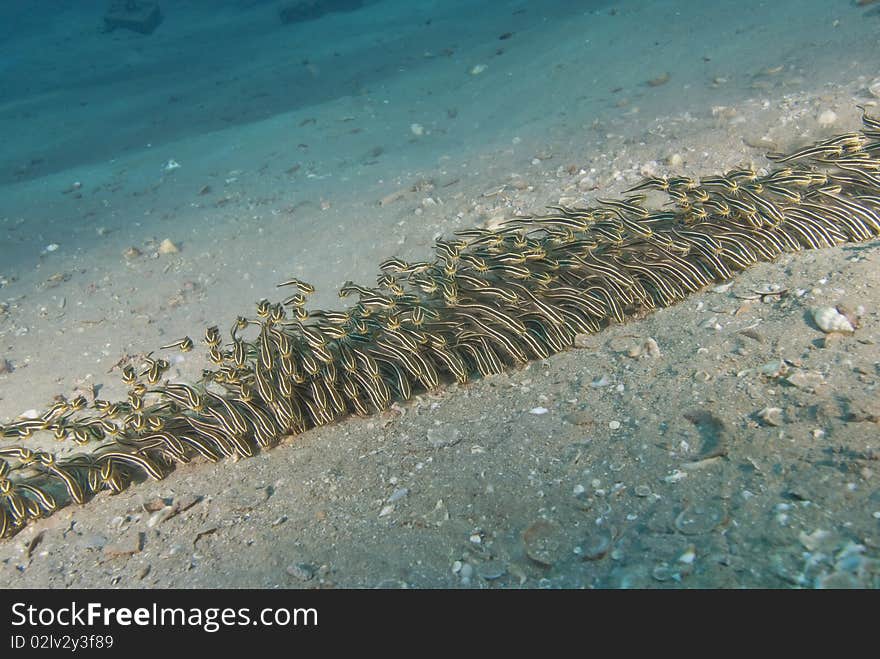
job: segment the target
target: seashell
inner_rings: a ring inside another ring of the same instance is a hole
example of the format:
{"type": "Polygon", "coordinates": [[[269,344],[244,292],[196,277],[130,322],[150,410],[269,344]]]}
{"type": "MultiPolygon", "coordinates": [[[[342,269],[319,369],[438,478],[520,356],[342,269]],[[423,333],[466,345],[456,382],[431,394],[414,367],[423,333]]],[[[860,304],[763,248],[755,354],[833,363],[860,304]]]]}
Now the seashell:
{"type": "Polygon", "coordinates": [[[853,333],[855,329],[849,320],[834,307],[817,307],[812,312],[813,318],[816,324],[823,332],[830,333],[834,332],[847,333],[853,333]]]}
{"type": "Polygon", "coordinates": [[[722,501],[708,501],[701,503],[688,505],[679,513],[674,522],[675,529],[684,535],[703,535],[711,532],[723,524],[727,517],[727,512],[722,501]]]}
{"type": "Polygon", "coordinates": [[[656,580],[662,582],[673,580],[680,580],[680,575],[674,571],[671,567],[664,563],[655,567],[652,571],[652,577],[656,580]]]}
{"type": "Polygon", "coordinates": [[[170,239],[166,238],[160,243],[158,248],[158,252],[164,255],[171,254],[179,252],[179,249],[170,239]]]}
{"type": "Polygon", "coordinates": [[[789,370],[788,364],[783,360],[773,360],[760,367],[761,374],[770,377],[777,377],[784,376],[789,370]]]}
{"type": "Polygon", "coordinates": [[[526,555],[535,562],[546,567],[552,566],[564,554],[563,545],[565,538],[563,531],[556,523],[543,519],[537,519],[522,534],[522,540],[526,555]]]}
{"type": "Polygon", "coordinates": [[[600,559],[606,555],[610,549],[612,544],[612,538],[610,532],[603,530],[599,530],[589,534],[585,539],[584,546],[581,553],[583,559],[593,561],[600,559]]]}

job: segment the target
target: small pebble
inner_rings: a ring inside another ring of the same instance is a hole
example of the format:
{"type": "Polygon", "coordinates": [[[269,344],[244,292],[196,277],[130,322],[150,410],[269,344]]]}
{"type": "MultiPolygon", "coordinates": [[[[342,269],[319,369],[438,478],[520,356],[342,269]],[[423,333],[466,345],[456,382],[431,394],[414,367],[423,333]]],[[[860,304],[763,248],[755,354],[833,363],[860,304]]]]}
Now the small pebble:
{"type": "Polygon", "coordinates": [[[798,537],[801,544],[809,551],[813,552],[829,544],[829,540],[832,539],[832,534],[828,530],[816,529],[810,534],[801,531],[798,537]]]}
{"type": "Polygon", "coordinates": [[[761,374],[770,377],[778,377],[788,373],[788,366],[784,360],[774,360],[761,366],[760,369],[761,374]]]}
{"type": "Polygon", "coordinates": [[[785,381],[797,388],[809,391],[813,391],[824,382],[824,378],[821,373],[808,371],[799,371],[787,377],[785,381]]]}
{"type": "Polygon", "coordinates": [[[530,414],[537,415],[543,415],[548,413],[549,411],[547,408],[543,407],[536,407],[529,410],[530,414]]]}
{"type": "Polygon", "coordinates": [[[387,500],[388,503],[394,503],[399,500],[404,498],[409,494],[409,490],[406,488],[399,488],[393,492],[391,496],[387,500]]]}
{"type": "Polygon", "coordinates": [[[661,86],[665,84],[669,81],[671,77],[669,72],[665,72],[658,76],[647,81],[646,84],[651,87],[657,87],[661,86]]]}
{"type": "Polygon", "coordinates": [[[825,110],[819,115],[818,120],[819,125],[823,127],[829,127],[836,123],[837,119],[837,115],[834,111],[830,110],[825,110]]]}
{"type": "Polygon", "coordinates": [[[507,572],[506,568],[500,561],[488,561],[477,566],[477,575],[488,581],[496,580],[504,576],[507,572]]]}
{"type": "Polygon", "coordinates": [[[290,564],[286,569],[286,573],[290,576],[300,581],[309,581],[315,576],[315,568],[307,563],[290,564]]]}
{"type": "Polygon", "coordinates": [[[83,536],[78,544],[87,549],[102,549],[107,544],[108,540],[106,537],[100,534],[93,534],[87,534],[83,536]]]}
{"type": "Polygon", "coordinates": [[[179,249],[170,239],[166,238],[160,243],[158,248],[158,252],[164,255],[178,253],[179,249]]]}
{"type": "Polygon", "coordinates": [[[777,427],[783,425],[784,421],[782,415],[782,409],[775,407],[766,407],[757,412],[758,417],[765,425],[777,427]]]}
{"type": "Polygon", "coordinates": [[[147,512],[154,513],[172,504],[173,499],[168,498],[156,497],[142,503],[143,510],[147,512]]]}
{"type": "Polygon", "coordinates": [[[429,444],[434,448],[441,448],[453,446],[459,443],[462,438],[462,434],[460,430],[446,426],[441,426],[432,428],[427,431],[427,439],[429,444]]]}
{"type": "Polygon", "coordinates": [[[612,430],[616,430],[620,428],[622,424],[618,421],[615,420],[608,423],[609,427],[612,430]]]}
{"type": "Polygon", "coordinates": [[[588,192],[596,189],[599,187],[595,178],[588,176],[581,179],[578,183],[578,190],[582,192],[588,192]]]}

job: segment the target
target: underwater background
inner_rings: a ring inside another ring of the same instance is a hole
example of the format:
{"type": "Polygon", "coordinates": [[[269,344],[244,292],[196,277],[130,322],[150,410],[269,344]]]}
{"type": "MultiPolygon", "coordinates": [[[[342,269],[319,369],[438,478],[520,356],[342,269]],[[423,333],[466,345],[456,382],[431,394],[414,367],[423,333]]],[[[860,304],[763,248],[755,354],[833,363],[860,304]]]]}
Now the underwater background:
{"type": "MultiPolygon", "coordinates": [[[[344,305],[335,292],[348,280],[371,285],[384,258],[427,259],[435,240],[472,227],[494,227],[517,215],[618,197],[645,177],[713,174],[741,167],[769,167],[766,156],[860,128],[863,107],[875,117],[880,96],[880,3],[844,0],[696,2],[314,0],[9,1],[0,9],[0,424],[41,413],[57,395],[124,399],[123,366],[162,353],[172,381],[196,382],[208,364],[200,339],[206,325],[228,330],[238,315],[252,316],[258,299],[283,299],[276,285],[295,276],[316,286],[309,304],[331,310],[344,305]],[[186,336],[201,344],[192,353],[158,349],[186,336]]],[[[878,254],[876,241],[781,257],[659,313],[591,335],[578,349],[463,385],[442,386],[374,416],[328,423],[247,460],[181,465],[170,476],[62,509],[0,544],[0,581],[4,586],[295,587],[876,587],[880,578],[880,491],[877,484],[878,254]],[[838,308],[856,322],[855,332],[829,341],[810,315],[819,306],[838,308]]],[[[62,457],[80,450],[49,437],[27,440],[62,457]]]]}

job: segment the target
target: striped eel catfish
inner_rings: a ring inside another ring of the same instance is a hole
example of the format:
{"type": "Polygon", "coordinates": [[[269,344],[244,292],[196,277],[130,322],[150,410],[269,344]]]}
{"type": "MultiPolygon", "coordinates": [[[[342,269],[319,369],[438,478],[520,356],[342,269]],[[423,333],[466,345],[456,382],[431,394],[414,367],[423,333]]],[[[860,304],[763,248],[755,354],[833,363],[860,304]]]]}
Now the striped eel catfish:
{"type": "MultiPolygon", "coordinates": [[[[260,301],[253,315],[237,317],[225,340],[218,326],[207,327],[203,339],[211,363],[197,383],[163,380],[169,361],[151,356],[122,370],[128,397],[119,401],[61,397],[40,415],[0,426],[0,537],[12,535],[32,521],[70,503],[83,504],[100,491],[120,492],[136,480],[164,478],[177,464],[201,458],[215,463],[229,457],[249,457],[288,438],[353,414],[368,415],[453,380],[463,384],[568,349],[579,334],[597,332],[636,313],[670,305],[757,262],[771,260],[783,253],[871,240],[880,235],[880,121],[864,112],[862,129],[828,138],[789,154],[768,154],[773,166],[765,170],[745,168],[696,179],[680,176],[646,178],[620,199],[600,199],[594,207],[550,206],[545,214],[513,218],[498,227],[465,230],[435,243],[433,260],[418,262],[387,258],[373,287],[347,283],[339,293],[352,302],[340,312],[308,308],[313,286],[296,278],[278,284],[290,295],[280,302],[260,301]],[[51,433],[58,440],[75,442],[83,451],[62,457],[26,446],[34,433],[51,433]],[[668,199],[659,210],[646,207],[647,191],[668,199]]],[[[186,336],[163,349],[192,350],[195,342],[186,336]]]]}

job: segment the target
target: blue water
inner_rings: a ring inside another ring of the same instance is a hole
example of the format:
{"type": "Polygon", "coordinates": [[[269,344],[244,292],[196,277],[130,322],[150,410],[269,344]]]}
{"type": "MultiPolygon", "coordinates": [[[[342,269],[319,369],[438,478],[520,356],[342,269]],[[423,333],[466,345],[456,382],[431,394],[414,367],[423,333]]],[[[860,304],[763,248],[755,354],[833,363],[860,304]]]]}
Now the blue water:
{"type": "MultiPolygon", "coordinates": [[[[165,19],[149,36],[121,29],[100,33],[105,2],[46,2],[37,13],[30,3],[5,3],[2,9],[5,34],[0,59],[0,115],[8,132],[24,138],[6,147],[0,161],[0,181],[8,182],[43,175],[82,163],[108,159],[131,150],[195,134],[229,128],[349,96],[369,94],[399,76],[430,76],[436,57],[461,57],[483,45],[490,54],[503,31],[530,32],[549,21],[560,21],[606,3],[535,2],[366,2],[359,11],[330,13],[315,21],[283,25],[278,17],[280,2],[240,2],[234,1],[162,3],[165,19]],[[76,114],[75,130],[63,117],[76,114]]],[[[413,100],[426,93],[431,81],[424,78],[420,89],[412,89],[413,100]]]]}
{"type": "MultiPolygon", "coordinates": [[[[745,72],[754,64],[797,56],[796,48],[820,50],[817,73],[851,66],[845,55],[848,28],[858,35],[854,9],[825,2],[750,2],[724,3],[666,2],[649,3],[573,2],[564,0],[419,2],[372,0],[358,10],[328,14],[315,21],[283,25],[277,15],[284,2],[186,1],[161,3],[165,19],[148,37],[125,30],[100,33],[106,1],[64,2],[57,0],[42,3],[4,2],[0,68],[0,116],[7,139],[0,161],[0,183],[43,175],[84,162],[107,160],[124,152],[207,131],[222,130],[341,98],[375,93],[396,79],[407,78],[410,105],[430,104],[434,81],[444,85],[444,63],[470,67],[470,60],[491,62],[493,75],[517,76],[518,66],[559,51],[561,45],[580,45],[587,56],[549,63],[543,76],[512,84],[511,94],[493,89],[494,99],[467,90],[466,77],[458,80],[461,113],[473,106],[496,107],[495,113],[474,112],[481,120],[504,124],[508,115],[528,115],[529,106],[566,113],[614,87],[609,72],[619,77],[654,67],[672,69],[695,82],[711,71],[713,60],[741,66],[745,72]],[[661,9],[661,23],[642,24],[630,14],[647,4],[661,9]],[[812,27],[816,31],[792,38],[791,31],[812,27]],[[841,17],[851,24],[831,28],[830,24],[841,17]],[[557,77],[570,87],[562,98],[557,77]],[[556,98],[550,105],[542,87],[556,98]],[[534,91],[530,98],[521,96],[523,89],[534,91]]],[[[687,91],[669,104],[687,105],[687,91]]],[[[662,91],[653,101],[662,105],[662,91]]]]}
{"type": "MultiPolygon", "coordinates": [[[[458,113],[472,112],[488,134],[512,120],[539,120],[532,109],[570,114],[586,104],[594,115],[609,104],[591,102],[617,88],[631,86],[641,71],[675,69],[676,83],[691,80],[696,84],[715,69],[736,66],[747,72],[806,54],[817,59],[804,74],[826,74],[853,66],[846,49],[856,48],[864,26],[854,22],[859,16],[855,8],[819,1],[702,3],[688,2],[623,3],[552,0],[419,2],[372,0],[356,11],[330,13],[314,21],[283,25],[277,15],[284,2],[186,1],[161,3],[165,19],[148,37],[122,29],[101,33],[105,1],[54,2],[4,2],[0,54],[0,116],[6,138],[0,161],[0,183],[32,178],[85,162],[98,162],[153,144],[250,123],[345,97],[375,94],[396,80],[406,80],[409,106],[432,105],[431,96],[458,91],[458,113]],[[481,62],[491,64],[490,75],[517,77],[522,70],[526,80],[513,81],[509,90],[493,88],[489,98],[468,87],[466,75],[450,83],[447,68],[466,69],[481,62]],[[550,55],[540,77],[523,68],[550,55]],[[647,5],[657,11],[646,24],[637,16],[647,5]],[[832,29],[834,19],[846,22],[832,29]],[[567,50],[573,57],[558,59],[567,50]]],[[[661,89],[651,99],[659,108],[686,107],[689,93],[676,84],[676,97],[661,89]]],[[[718,90],[719,98],[731,98],[728,90],[718,90]]]]}

